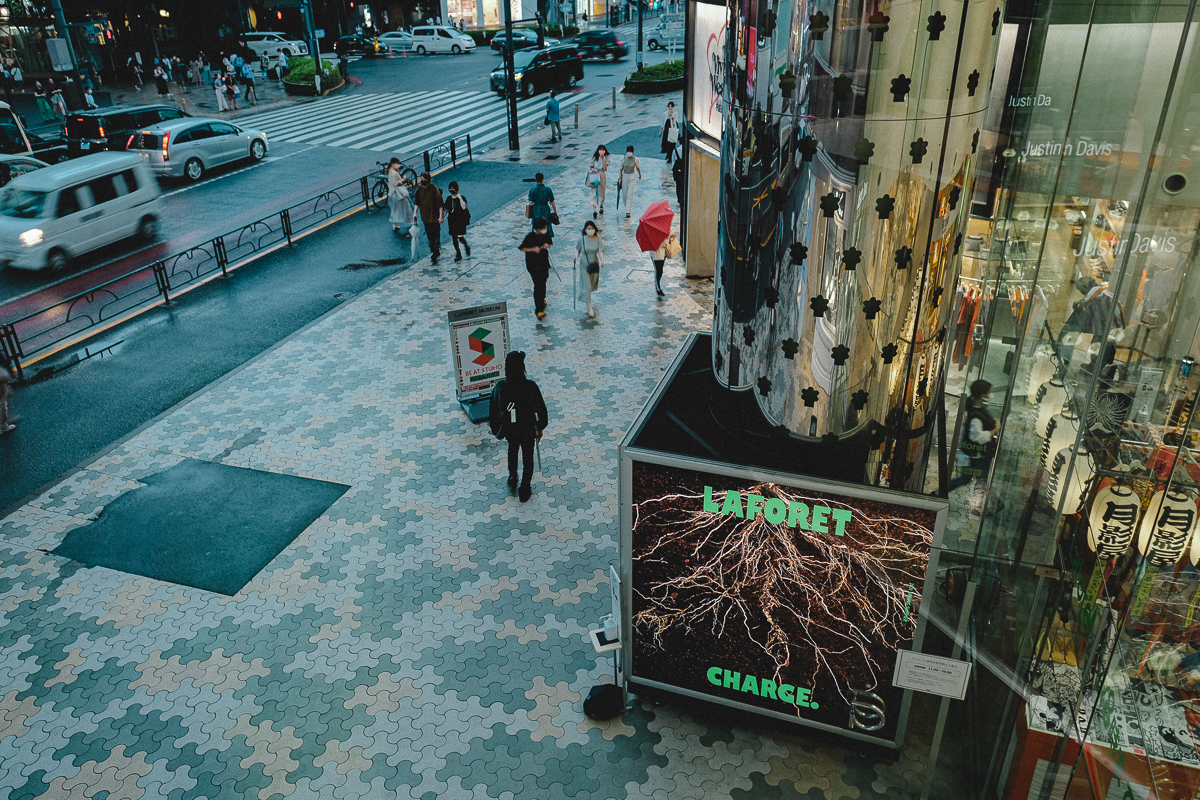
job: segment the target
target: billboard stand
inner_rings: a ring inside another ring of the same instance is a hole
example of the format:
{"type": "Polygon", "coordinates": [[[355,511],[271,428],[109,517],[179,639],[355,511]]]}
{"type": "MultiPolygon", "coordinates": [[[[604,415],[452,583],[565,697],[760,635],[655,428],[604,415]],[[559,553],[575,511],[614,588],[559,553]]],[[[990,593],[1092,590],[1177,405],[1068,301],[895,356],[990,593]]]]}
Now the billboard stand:
{"type": "Polygon", "coordinates": [[[506,303],[501,302],[451,311],[447,313],[450,339],[450,344],[456,384],[456,398],[472,423],[479,423],[488,420],[490,395],[494,384],[504,377],[504,364],[510,344],[506,303]]]}

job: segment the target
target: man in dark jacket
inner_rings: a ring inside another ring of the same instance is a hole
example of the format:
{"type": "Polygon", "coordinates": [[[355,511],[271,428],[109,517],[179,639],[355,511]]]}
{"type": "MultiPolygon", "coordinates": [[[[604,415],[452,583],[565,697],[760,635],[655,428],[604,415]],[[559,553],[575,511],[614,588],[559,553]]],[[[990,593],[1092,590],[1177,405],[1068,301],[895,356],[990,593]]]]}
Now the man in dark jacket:
{"type": "Polygon", "coordinates": [[[440,254],[440,246],[441,224],[444,219],[444,203],[441,190],[433,183],[429,172],[424,172],[421,176],[414,196],[414,220],[419,217],[423,222],[431,252],[431,261],[433,265],[437,265],[440,254]]]}
{"type": "Polygon", "coordinates": [[[506,377],[494,386],[489,405],[490,426],[493,434],[508,441],[508,483],[510,490],[517,491],[517,461],[519,449],[523,457],[523,469],[519,489],[519,500],[524,503],[531,497],[531,479],[534,467],[534,448],[548,422],[547,410],[540,390],[536,383],[526,377],[524,351],[513,351],[507,355],[505,363],[506,377]]]}

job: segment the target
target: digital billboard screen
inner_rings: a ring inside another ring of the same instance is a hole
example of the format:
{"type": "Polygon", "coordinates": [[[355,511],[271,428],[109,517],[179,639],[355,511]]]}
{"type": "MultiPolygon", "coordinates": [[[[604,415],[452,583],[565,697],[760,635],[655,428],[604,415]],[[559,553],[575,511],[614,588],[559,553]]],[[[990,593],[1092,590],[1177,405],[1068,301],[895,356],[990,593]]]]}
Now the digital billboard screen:
{"type": "Polygon", "coordinates": [[[945,504],[938,499],[799,479],[765,480],[734,469],[699,470],[641,460],[633,456],[627,496],[631,503],[627,563],[631,597],[630,678],[684,691],[688,694],[893,743],[903,727],[904,692],[890,684],[898,649],[912,649],[917,642],[920,605],[945,504]]]}

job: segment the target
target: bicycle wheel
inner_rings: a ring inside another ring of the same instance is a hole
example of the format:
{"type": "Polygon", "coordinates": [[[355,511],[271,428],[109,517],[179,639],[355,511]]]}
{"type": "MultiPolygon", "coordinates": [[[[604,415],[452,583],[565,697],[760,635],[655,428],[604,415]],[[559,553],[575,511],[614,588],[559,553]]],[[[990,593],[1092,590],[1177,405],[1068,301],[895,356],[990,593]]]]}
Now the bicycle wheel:
{"type": "Polygon", "coordinates": [[[381,210],[387,206],[388,190],[388,185],[386,179],[380,179],[374,185],[371,191],[370,198],[372,203],[377,210],[381,210]]]}
{"type": "Polygon", "coordinates": [[[418,177],[416,171],[410,168],[405,167],[401,169],[401,179],[405,186],[410,188],[416,184],[418,177]]]}

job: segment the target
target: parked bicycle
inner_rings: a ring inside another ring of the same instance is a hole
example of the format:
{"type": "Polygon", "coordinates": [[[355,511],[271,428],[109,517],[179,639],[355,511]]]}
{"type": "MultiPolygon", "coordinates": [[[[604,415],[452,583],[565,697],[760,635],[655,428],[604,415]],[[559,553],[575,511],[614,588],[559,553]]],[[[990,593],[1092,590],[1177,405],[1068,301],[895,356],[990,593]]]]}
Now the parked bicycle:
{"type": "MultiPolygon", "coordinates": [[[[371,202],[376,210],[381,210],[387,207],[388,197],[387,164],[383,162],[376,162],[380,169],[378,178],[371,189],[370,196],[371,202]]],[[[400,171],[401,179],[406,188],[411,190],[417,182],[417,174],[413,169],[402,165],[400,171]]]]}

